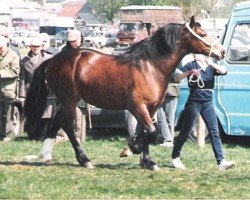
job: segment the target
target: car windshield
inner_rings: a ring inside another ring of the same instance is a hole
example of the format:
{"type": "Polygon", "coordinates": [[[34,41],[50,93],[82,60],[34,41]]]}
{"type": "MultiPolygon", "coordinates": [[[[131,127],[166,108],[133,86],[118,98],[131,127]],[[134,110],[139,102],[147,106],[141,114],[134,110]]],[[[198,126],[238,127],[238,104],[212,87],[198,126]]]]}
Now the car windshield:
{"type": "Polygon", "coordinates": [[[66,31],[61,31],[59,32],[54,36],[58,37],[62,37],[66,36],[66,31]]]}
{"type": "Polygon", "coordinates": [[[119,25],[119,29],[123,31],[137,31],[138,29],[138,24],[136,23],[122,23],[119,25]]]}

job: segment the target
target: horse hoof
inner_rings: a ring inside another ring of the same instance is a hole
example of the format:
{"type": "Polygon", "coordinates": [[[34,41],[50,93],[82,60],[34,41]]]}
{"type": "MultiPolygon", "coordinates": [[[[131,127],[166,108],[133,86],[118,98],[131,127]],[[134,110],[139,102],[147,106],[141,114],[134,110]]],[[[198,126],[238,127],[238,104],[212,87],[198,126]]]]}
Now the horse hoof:
{"type": "Polygon", "coordinates": [[[154,161],[149,157],[143,157],[145,158],[140,158],[140,164],[141,168],[146,169],[148,169],[154,171],[159,171],[160,169],[154,161]]]}
{"type": "Polygon", "coordinates": [[[134,155],[133,154],[133,152],[128,148],[124,148],[120,154],[120,157],[126,157],[134,155]]]}
{"type": "Polygon", "coordinates": [[[87,162],[84,166],[88,169],[94,169],[94,167],[91,162],[87,162]]]}
{"type": "Polygon", "coordinates": [[[43,164],[46,165],[52,165],[53,163],[54,162],[50,159],[48,160],[43,161],[43,164]]]}

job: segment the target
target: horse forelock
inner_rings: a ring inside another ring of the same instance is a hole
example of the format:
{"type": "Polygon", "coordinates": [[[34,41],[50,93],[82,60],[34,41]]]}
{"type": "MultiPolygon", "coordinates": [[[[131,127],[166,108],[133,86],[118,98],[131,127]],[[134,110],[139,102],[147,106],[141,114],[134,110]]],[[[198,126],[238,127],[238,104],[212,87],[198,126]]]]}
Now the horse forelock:
{"type": "Polygon", "coordinates": [[[166,58],[171,55],[176,48],[176,42],[180,34],[180,31],[183,26],[183,24],[176,24],[172,23],[158,29],[155,33],[155,34],[146,39],[143,40],[133,45],[124,53],[115,57],[115,58],[118,62],[125,63],[135,63],[135,64],[139,62],[139,60],[146,60],[152,62],[160,62],[161,58],[166,58]]]}

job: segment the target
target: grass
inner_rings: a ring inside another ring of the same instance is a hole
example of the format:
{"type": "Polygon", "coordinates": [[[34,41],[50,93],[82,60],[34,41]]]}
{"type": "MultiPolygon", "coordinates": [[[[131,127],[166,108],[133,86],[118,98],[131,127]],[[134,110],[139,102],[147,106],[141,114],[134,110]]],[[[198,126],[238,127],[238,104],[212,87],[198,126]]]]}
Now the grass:
{"type": "Polygon", "coordinates": [[[193,143],[189,142],[184,146],[183,157],[183,161],[188,169],[184,171],[176,170],[170,167],[169,160],[172,150],[157,146],[151,146],[151,155],[161,168],[160,172],[154,172],[139,168],[139,156],[134,156],[126,158],[119,158],[119,154],[126,144],[126,137],[122,135],[101,133],[96,135],[90,133],[86,142],[82,144],[86,153],[96,168],[91,170],[80,167],[75,158],[74,152],[69,142],[62,143],[55,146],[53,152],[54,164],[50,166],[45,166],[38,162],[29,163],[24,161],[24,156],[31,154],[37,154],[40,150],[42,146],[42,142],[33,143],[24,138],[8,143],[1,143],[0,148],[0,198],[5,199],[115,199],[199,199],[203,198],[222,199],[250,199],[250,145],[241,145],[233,143],[223,144],[225,154],[227,158],[235,160],[237,164],[236,168],[221,173],[217,168],[210,144],[201,149],[193,143]]]}

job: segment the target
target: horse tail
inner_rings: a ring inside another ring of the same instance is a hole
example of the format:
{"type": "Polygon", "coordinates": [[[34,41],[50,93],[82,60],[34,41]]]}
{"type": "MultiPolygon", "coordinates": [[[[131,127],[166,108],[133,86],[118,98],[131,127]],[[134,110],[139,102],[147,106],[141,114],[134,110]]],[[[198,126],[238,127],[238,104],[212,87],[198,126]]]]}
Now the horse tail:
{"type": "Polygon", "coordinates": [[[42,117],[46,107],[46,99],[48,92],[48,91],[45,78],[45,71],[47,67],[50,60],[51,59],[49,59],[45,61],[35,70],[31,84],[26,94],[26,97],[24,107],[24,112],[26,119],[26,129],[29,139],[36,139],[36,140],[42,137],[41,132],[39,129],[40,127],[41,129],[42,117]]]}

